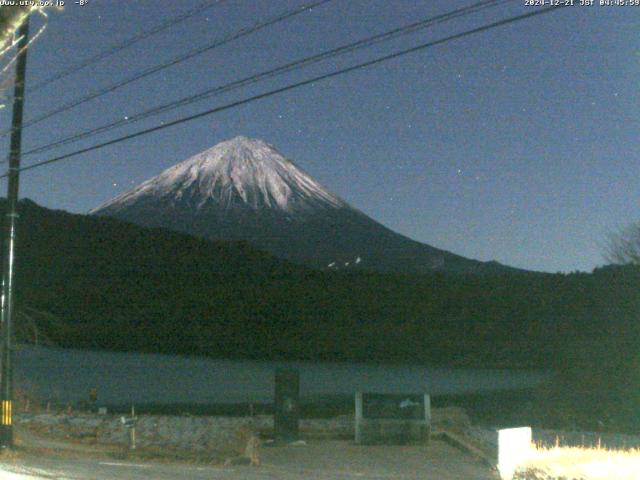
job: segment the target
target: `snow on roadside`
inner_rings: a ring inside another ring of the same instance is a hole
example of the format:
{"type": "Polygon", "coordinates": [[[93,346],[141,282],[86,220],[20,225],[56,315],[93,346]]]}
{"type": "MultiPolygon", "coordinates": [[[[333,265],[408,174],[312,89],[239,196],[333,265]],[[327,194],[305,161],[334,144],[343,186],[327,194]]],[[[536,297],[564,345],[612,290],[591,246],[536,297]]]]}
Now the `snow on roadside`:
{"type": "MultiPolygon", "coordinates": [[[[51,472],[39,471],[41,470],[26,469],[13,465],[0,464],[0,477],[3,480],[36,480],[46,478],[52,478],[51,472]]],[[[64,480],[65,477],[60,477],[56,476],[55,479],[64,480]]]]}

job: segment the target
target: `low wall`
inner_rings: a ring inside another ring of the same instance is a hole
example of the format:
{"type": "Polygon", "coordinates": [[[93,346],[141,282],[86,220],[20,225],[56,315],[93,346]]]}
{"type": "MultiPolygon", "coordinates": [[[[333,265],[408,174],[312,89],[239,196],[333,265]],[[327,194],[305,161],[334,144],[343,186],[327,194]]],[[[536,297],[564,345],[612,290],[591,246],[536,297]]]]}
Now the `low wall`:
{"type": "MultiPolygon", "coordinates": [[[[144,447],[172,447],[198,451],[223,449],[237,442],[239,432],[245,428],[250,428],[258,432],[265,438],[273,435],[273,418],[270,414],[250,417],[140,415],[138,419],[136,430],[137,445],[144,447]]],[[[73,414],[46,414],[19,414],[15,416],[15,424],[39,434],[61,438],[68,438],[93,443],[123,445],[129,445],[129,431],[123,424],[120,416],[77,413],[73,414]]],[[[324,419],[300,419],[300,434],[302,439],[354,438],[354,418],[351,414],[324,419]]],[[[468,425],[468,416],[459,408],[432,409],[432,421],[435,428],[439,427],[450,428],[456,425],[465,429],[468,425]]]]}
{"type": "MultiPolygon", "coordinates": [[[[182,416],[143,415],[138,417],[136,428],[136,444],[142,447],[170,447],[194,450],[219,450],[236,443],[240,431],[249,428],[267,437],[273,434],[273,416],[238,417],[206,416],[200,417],[182,416]]],[[[16,424],[24,427],[36,433],[62,438],[68,438],[103,444],[128,445],[129,439],[129,431],[122,422],[120,416],[111,415],[73,414],[21,414],[16,416],[16,424]]],[[[346,438],[353,437],[353,417],[344,416],[328,419],[304,419],[300,421],[301,438],[346,438]]]]}

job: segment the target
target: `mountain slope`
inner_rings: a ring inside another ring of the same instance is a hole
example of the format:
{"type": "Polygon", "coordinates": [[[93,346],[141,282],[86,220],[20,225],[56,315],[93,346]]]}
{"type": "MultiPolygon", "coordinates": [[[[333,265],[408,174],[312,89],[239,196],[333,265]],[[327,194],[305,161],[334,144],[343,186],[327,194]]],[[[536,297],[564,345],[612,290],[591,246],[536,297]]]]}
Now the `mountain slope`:
{"type": "Polygon", "coordinates": [[[111,216],[145,226],[162,227],[214,240],[245,240],[281,258],[322,269],[337,269],[354,268],[386,272],[425,273],[436,271],[486,273],[513,270],[495,263],[475,261],[417,242],[392,231],[351,206],[327,190],[263,140],[235,137],[178,164],[90,212],[96,215],[111,216]]]}

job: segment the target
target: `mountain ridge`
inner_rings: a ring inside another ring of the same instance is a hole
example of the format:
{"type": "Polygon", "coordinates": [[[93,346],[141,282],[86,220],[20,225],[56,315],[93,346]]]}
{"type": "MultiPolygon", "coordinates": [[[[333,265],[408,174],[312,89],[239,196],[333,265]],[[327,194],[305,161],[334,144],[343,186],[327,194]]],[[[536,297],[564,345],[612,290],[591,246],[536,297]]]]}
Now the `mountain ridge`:
{"type": "Polygon", "coordinates": [[[214,240],[244,240],[280,258],[319,269],[360,269],[384,272],[423,273],[438,271],[461,273],[494,273],[502,271],[520,271],[494,262],[483,262],[467,258],[411,239],[391,230],[350,205],[325,188],[269,144],[261,140],[240,136],[222,142],[167,169],[158,175],[90,211],[94,215],[111,216],[145,226],[167,228],[214,240]]]}
{"type": "Polygon", "coordinates": [[[290,160],[281,155],[273,146],[261,140],[239,136],[223,142],[167,169],[159,175],[146,181],[89,212],[94,213],[113,207],[120,208],[133,202],[142,195],[163,195],[173,192],[176,200],[182,200],[190,195],[197,194],[198,200],[196,209],[202,208],[206,202],[214,199],[226,209],[242,205],[255,210],[262,208],[274,208],[287,212],[303,210],[311,205],[338,208],[348,207],[348,205],[313,179],[290,160]]]}

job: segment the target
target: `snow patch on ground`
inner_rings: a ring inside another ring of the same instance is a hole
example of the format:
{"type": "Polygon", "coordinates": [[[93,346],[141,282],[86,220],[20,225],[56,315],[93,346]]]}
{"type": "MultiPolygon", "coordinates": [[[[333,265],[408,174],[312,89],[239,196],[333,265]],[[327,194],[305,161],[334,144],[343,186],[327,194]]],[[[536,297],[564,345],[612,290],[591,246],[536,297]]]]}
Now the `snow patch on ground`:
{"type": "MultiPolygon", "coordinates": [[[[40,471],[35,469],[27,469],[17,466],[0,464],[0,478],[3,480],[35,480],[47,478],[48,479],[52,478],[51,472],[40,471]]],[[[68,477],[60,476],[55,476],[56,480],[66,480],[68,477]]]]}

